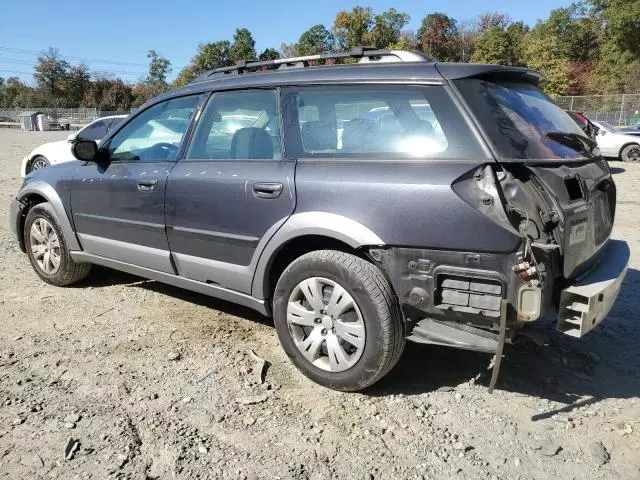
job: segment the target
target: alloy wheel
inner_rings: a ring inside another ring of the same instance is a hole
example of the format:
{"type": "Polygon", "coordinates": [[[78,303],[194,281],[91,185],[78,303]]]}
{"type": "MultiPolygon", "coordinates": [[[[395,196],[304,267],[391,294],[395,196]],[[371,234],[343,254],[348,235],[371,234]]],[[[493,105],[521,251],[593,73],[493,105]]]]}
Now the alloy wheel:
{"type": "Polygon", "coordinates": [[[48,166],[48,163],[43,159],[39,159],[34,162],[33,163],[31,169],[32,171],[37,170],[44,168],[48,166]]]}
{"type": "Polygon", "coordinates": [[[60,267],[61,254],[60,243],[58,236],[50,223],[45,219],[40,217],[33,222],[30,229],[30,247],[34,259],[41,271],[48,275],[52,275],[56,274],[60,267]]]}

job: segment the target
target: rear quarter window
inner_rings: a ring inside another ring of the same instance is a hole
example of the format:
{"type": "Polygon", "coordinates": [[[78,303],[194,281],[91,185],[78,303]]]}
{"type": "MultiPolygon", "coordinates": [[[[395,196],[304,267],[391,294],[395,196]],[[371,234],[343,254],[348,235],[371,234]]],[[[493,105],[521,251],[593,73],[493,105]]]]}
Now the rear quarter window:
{"type": "Polygon", "coordinates": [[[297,158],[345,158],[424,159],[485,158],[484,153],[447,91],[441,86],[360,85],[353,86],[294,87],[285,90],[285,137],[287,155],[297,158]]]}

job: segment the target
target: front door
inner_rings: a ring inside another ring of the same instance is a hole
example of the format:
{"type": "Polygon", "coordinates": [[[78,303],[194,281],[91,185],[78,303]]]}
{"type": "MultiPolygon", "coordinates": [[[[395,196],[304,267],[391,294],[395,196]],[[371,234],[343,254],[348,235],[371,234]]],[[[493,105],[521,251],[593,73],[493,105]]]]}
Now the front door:
{"type": "Polygon", "coordinates": [[[249,293],[254,269],[263,245],[291,214],[295,206],[294,174],[295,162],[283,160],[281,126],[277,90],[252,90],[232,92],[221,92],[213,95],[204,109],[194,133],[192,142],[184,158],[179,161],[169,175],[166,193],[166,219],[169,244],[178,273],[192,279],[215,284],[237,291],[249,293]]]}
{"type": "Polygon", "coordinates": [[[74,224],[82,247],[86,252],[140,266],[169,273],[175,273],[171,263],[165,228],[164,197],[167,177],[173,166],[192,117],[201,99],[198,95],[173,99],[156,104],[137,115],[123,126],[105,145],[109,153],[109,163],[106,169],[92,162],[79,168],[80,173],[73,181],[71,199],[74,224]]]}

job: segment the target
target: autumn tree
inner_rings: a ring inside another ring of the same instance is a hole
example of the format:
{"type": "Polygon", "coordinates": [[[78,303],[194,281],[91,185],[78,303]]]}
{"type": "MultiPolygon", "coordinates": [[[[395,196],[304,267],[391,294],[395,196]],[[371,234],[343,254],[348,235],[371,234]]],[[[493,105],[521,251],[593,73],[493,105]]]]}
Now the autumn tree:
{"type": "Polygon", "coordinates": [[[443,13],[436,12],[425,16],[417,33],[418,41],[422,50],[433,59],[440,61],[459,61],[461,56],[459,45],[459,34],[457,26],[457,21],[443,13]]]}

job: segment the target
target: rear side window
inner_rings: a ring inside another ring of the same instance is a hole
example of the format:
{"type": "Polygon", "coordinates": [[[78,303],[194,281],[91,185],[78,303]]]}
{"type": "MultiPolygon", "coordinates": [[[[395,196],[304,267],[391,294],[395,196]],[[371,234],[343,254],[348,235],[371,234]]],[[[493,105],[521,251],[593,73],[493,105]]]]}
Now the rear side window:
{"type": "Polygon", "coordinates": [[[593,156],[593,146],[577,123],[563,110],[555,104],[540,90],[535,86],[525,82],[491,81],[476,79],[456,80],[457,86],[479,121],[500,156],[505,160],[519,160],[523,159],[536,160],[577,159],[593,156]]]}
{"type": "Polygon", "coordinates": [[[199,122],[186,158],[188,160],[244,159],[249,160],[278,160],[282,158],[281,149],[281,132],[277,90],[254,90],[216,93],[210,99],[199,122]]]}
{"type": "Polygon", "coordinates": [[[464,120],[444,89],[438,86],[421,87],[388,85],[366,86],[352,86],[300,87],[287,90],[285,97],[287,140],[287,150],[292,157],[303,158],[457,158],[484,157],[483,152],[468,128],[464,120]]]}

